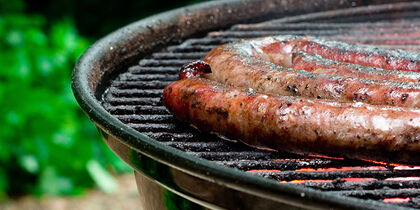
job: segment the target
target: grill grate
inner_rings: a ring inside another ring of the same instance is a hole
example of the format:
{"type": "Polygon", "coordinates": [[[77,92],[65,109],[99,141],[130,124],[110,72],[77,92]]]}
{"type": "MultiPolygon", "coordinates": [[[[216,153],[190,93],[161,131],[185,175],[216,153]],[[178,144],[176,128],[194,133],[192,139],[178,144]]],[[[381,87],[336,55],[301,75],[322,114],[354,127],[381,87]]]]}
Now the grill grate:
{"type": "Polygon", "coordinates": [[[358,44],[373,44],[381,47],[420,51],[420,3],[403,3],[390,6],[382,6],[359,8],[289,17],[256,24],[238,24],[227,30],[211,32],[205,37],[189,39],[178,45],[170,46],[143,59],[139,63],[118,76],[103,95],[103,107],[117,118],[140,132],[163,143],[199,157],[207,159],[229,167],[233,167],[253,174],[277,180],[283,183],[291,183],[326,191],[333,191],[342,195],[377,200],[404,206],[420,208],[420,167],[412,167],[396,165],[387,165],[362,161],[322,157],[308,157],[282,152],[264,151],[249,147],[241,143],[225,141],[214,135],[204,134],[184,124],[180,123],[169,114],[161,103],[162,88],[176,79],[180,66],[202,57],[215,46],[245,38],[281,34],[311,35],[358,44]]]}

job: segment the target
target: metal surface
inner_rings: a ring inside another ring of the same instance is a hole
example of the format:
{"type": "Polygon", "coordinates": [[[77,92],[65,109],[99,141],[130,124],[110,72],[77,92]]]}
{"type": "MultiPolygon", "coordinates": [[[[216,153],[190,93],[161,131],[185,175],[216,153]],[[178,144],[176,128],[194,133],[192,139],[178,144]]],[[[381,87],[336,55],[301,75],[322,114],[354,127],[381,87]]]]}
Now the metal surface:
{"type": "MultiPolygon", "coordinates": [[[[343,37],[343,32],[349,37],[356,37],[371,27],[383,27],[388,28],[388,24],[346,24],[343,18],[337,24],[317,24],[283,23],[287,18],[256,25],[237,25],[228,30],[210,33],[207,37],[190,39],[179,45],[175,45],[142,60],[139,66],[129,68],[127,72],[120,75],[110,84],[111,78],[133,60],[147,54],[161,45],[214,28],[224,27],[233,23],[269,19],[283,15],[350,6],[352,2],[344,2],[343,6],[319,1],[310,8],[298,7],[303,2],[266,1],[264,5],[233,1],[212,3],[176,11],[134,24],[113,34],[94,45],[80,60],[74,74],[73,87],[76,97],[83,108],[92,119],[101,128],[101,132],[109,145],[120,157],[139,171],[154,179],[162,186],[175,192],[188,199],[209,207],[216,205],[223,208],[234,207],[231,203],[232,199],[224,200],[214,196],[221,192],[232,195],[236,203],[247,201],[261,208],[285,205],[304,208],[326,207],[351,208],[396,208],[392,205],[385,205],[378,202],[351,198],[346,196],[362,197],[376,200],[403,195],[410,197],[418,195],[416,190],[409,189],[418,186],[418,180],[402,181],[386,180],[390,177],[419,177],[418,169],[400,167],[391,171],[386,167],[358,161],[303,157],[296,155],[256,150],[240,144],[220,141],[217,137],[199,133],[185,125],[176,122],[160,104],[161,89],[175,78],[179,66],[204,55],[206,51],[217,45],[244,37],[249,37],[287,32],[314,35],[343,37]],[[154,164],[169,169],[160,173],[174,174],[173,170],[177,171],[178,177],[191,176],[200,180],[200,185],[210,186],[205,191],[212,196],[203,196],[179,184],[150,171],[154,164]],[[185,27],[191,26],[192,16],[198,22],[208,21],[209,26],[197,26],[186,33],[185,27]],[[104,106],[109,113],[104,110],[93,96],[99,97],[108,84],[112,87],[104,94],[104,106]],[[363,177],[378,179],[362,182],[349,182],[342,177],[358,178],[363,177]],[[251,175],[251,173],[285,182],[294,181],[296,185],[284,184],[268,179],[251,175]],[[246,18],[230,14],[234,11],[248,11],[246,18]],[[140,26],[150,26],[157,35],[147,38],[149,30],[140,26]],[[254,5],[253,12],[256,8],[267,7],[260,13],[252,13],[250,7],[254,5]],[[300,179],[317,180],[321,179],[326,182],[299,182],[300,179]],[[225,165],[247,171],[247,173],[221,166],[225,165]],[[145,167],[139,167],[143,162],[154,163],[145,167]],[[171,23],[171,34],[164,28],[171,23]],[[168,38],[156,43],[162,35],[168,38]],[[137,157],[143,157],[143,161],[134,161],[137,157]],[[323,192],[306,187],[335,192],[323,192]],[[393,190],[402,188],[408,188],[400,192],[393,190]],[[351,171],[336,170],[344,167],[351,171]],[[224,16],[219,13],[223,10],[227,12],[224,16]],[[198,156],[214,162],[210,162],[196,157],[198,156]],[[180,15],[187,10],[188,16],[180,15]],[[156,139],[167,145],[161,144],[152,139],[156,139]],[[156,41],[148,43],[148,38],[156,41]],[[141,49],[135,49],[142,43],[141,49]],[[286,2],[290,7],[283,7],[286,2]],[[363,189],[356,192],[352,189],[363,189]],[[120,121],[108,113],[115,115],[120,121]],[[320,7],[318,3],[326,4],[320,7]],[[382,193],[376,189],[382,189],[382,193]]],[[[410,33],[410,28],[416,29],[416,24],[407,26],[404,22],[389,30],[375,31],[372,37],[380,35],[410,33]]],[[[401,45],[401,40],[391,43],[385,41],[384,47],[395,47],[401,45]]],[[[402,204],[413,207],[419,207],[416,198],[402,204]]],[[[411,6],[406,15],[400,17],[413,19],[417,13],[411,11],[411,6]]],[[[323,19],[322,14],[312,14],[312,18],[323,19]]],[[[376,19],[382,21],[384,16],[377,13],[376,19]]],[[[417,46],[411,45],[408,50],[418,50],[417,46]]],[[[383,11],[390,11],[389,6],[383,6],[383,11]]],[[[305,19],[299,15],[294,20],[305,19]]],[[[330,22],[330,17],[324,18],[325,22],[330,22]]],[[[370,44],[368,39],[362,43],[370,44]]],[[[418,43],[414,37],[413,42],[418,43]]]]}

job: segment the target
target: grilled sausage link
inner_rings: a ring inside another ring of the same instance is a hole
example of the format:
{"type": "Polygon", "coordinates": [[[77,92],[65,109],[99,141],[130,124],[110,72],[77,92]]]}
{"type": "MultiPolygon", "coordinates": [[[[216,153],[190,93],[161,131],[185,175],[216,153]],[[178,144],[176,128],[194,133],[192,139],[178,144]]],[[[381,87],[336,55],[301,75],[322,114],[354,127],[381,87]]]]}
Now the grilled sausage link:
{"type": "Polygon", "coordinates": [[[254,56],[269,59],[270,61],[275,63],[282,62],[286,59],[290,60],[290,53],[297,52],[304,52],[313,55],[318,55],[324,58],[336,61],[380,68],[387,70],[395,70],[420,72],[420,54],[412,52],[408,52],[399,50],[391,50],[374,48],[367,46],[352,45],[341,42],[329,41],[307,36],[275,36],[273,37],[269,37],[259,38],[242,42],[240,45],[233,46],[233,48],[239,49],[240,48],[254,48],[254,56]]]}
{"type": "Polygon", "coordinates": [[[304,70],[310,72],[340,76],[354,78],[377,80],[382,80],[403,82],[408,83],[416,83],[420,82],[420,72],[400,71],[393,71],[385,70],[378,68],[358,65],[354,64],[346,63],[339,62],[323,58],[318,55],[310,55],[306,53],[302,52],[295,52],[292,56],[292,61],[291,68],[298,70],[304,70]]]}
{"type": "Polygon", "coordinates": [[[272,43],[279,44],[283,44],[270,37],[260,39],[248,40],[220,46],[213,49],[205,56],[204,61],[209,63],[213,73],[204,76],[208,79],[239,87],[247,88],[251,88],[258,92],[277,95],[302,96],[312,98],[333,99],[345,102],[358,101],[376,105],[388,105],[420,108],[420,86],[416,83],[410,83],[364,79],[359,79],[339,76],[335,76],[291,69],[273,63],[291,66],[291,50],[286,47],[281,47],[273,48],[272,43]]]}
{"type": "Polygon", "coordinates": [[[370,159],[389,162],[397,162],[407,164],[420,164],[420,111],[415,109],[384,106],[374,106],[361,103],[340,103],[323,100],[313,100],[297,97],[281,96],[277,97],[244,91],[240,88],[228,87],[219,83],[201,78],[192,77],[177,81],[172,83],[165,88],[163,94],[163,101],[168,110],[181,120],[187,122],[204,131],[213,131],[232,139],[238,139],[250,145],[266,147],[290,152],[308,154],[319,154],[355,158],[370,159]]]}

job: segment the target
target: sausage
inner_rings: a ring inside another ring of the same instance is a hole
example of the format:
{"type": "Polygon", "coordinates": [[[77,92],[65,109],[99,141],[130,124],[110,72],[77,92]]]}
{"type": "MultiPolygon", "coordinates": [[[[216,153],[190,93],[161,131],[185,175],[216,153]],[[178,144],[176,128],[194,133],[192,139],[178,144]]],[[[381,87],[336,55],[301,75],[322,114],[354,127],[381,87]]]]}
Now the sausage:
{"type": "Polygon", "coordinates": [[[304,52],[313,55],[318,55],[324,58],[336,61],[380,68],[387,70],[420,71],[420,54],[414,52],[410,52],[399,50],[392,50],[373,48],[368,46],[352,45],[340,42],[331,41],[327,41],[313,37],[305,36],[274,36],[242,41],[231,48],[242,49],[250,48],[254,49],[254,56],[256,56],[278,64],[283,62],[291,57],[291,53],[296,52],[304,52]]]}
{"type": "Polygon", "coordinates": [[[215,132],[230,139],[238,140],[253,146],[264,147],[301,154],[317,154],[416,165],[420,164],[420,109],[415,109],[420,106],[420,88],[417,82],[417,73],[404,71],[418,71],[418,55],[397,51],[380,50],[322,41],[311,37],[278,36],[249,40],[217,47],[208,53],[204,59],[208,64],[204,62],[195,62],[184,66],[180,74],[180,80],[170,84],[163,90],[163,103],[175,117],[194,126],[203,131],[215,132]],[[399,74],[387,73],[389,68],[400,69],[399,74]]]}
{"type": "Polygon", "coordinates": [[[410,83],[351,78],[347,77],[329,75],[292,69],[268,62],[270,61],[288,66],[288,54],[283,52],[284,48],[276,48],[278,54],[268,53],[260,49],[273,42],[278,43],[270,38],[260,39],[239,42],[220,46],[213,49],[204,57],[204,61],[209,63],[213,73],[204,75],[206,78],[226,84],[244,88],[252,88],[257,92],[276,95],[280,95],[299,96],[313,98],[332,99],[344,102],[358,101],[376,105],[389,105],[405,107],[412,107],[416,108],[420,107],[420,86],[416,83],[410,83]]]}
{"type": "Polygon", "coordinates": [[[302,52],[296,52],[292,54],[292,61],[291,68],[298,70],[304,70],[310,72],[326,74],[355,78],[381,80],[396,81],[410,83],[416,83],[420,82],[420,72],[400,71],[394,71],[384,70],[379,68],[363,66],[354,64],[346,63],[339,62],[323,58],[318,55],[310,55],[306,53],[302,52]]]}
{"type": "Polygon", "coordinates": [[[229,86],[202,78],[193,77],[185,78],[170,84],[163,90],[163,103],[174,116],[183,121],[191,124],[203,131],[213,131],[231,139],[239,140],[250,145],[265,147],[301,154],[319,154],[343,157],[365,159],[416,165],[420,163],[420,111],[416,109],[386,106],[375,106],[362,103],[340,103],[330,101],[287,96],[274,96],[256,93],[251,91],[229,86]]]}

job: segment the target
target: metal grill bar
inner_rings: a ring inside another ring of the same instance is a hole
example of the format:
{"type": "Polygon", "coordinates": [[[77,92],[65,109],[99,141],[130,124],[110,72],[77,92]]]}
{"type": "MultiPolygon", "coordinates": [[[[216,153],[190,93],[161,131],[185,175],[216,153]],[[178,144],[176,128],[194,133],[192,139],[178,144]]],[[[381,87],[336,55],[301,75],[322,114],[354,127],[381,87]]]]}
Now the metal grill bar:
{"type": "MultiPolygon", "coordinates": [[[[179,47],[183,47],[187,46],[200,44],[201,45],[218,45],[226,43],[238,41],[240,39],[231,37],[226,37],[222,38],[213,36],[214,37],[205,37],[198,39],[190,39],[185,41],[184,44],[179,46],[179,47]]],[[[206,54],[205,52],[204,54],[206,54]]]]}
{"type": "Polygon", "coordinates": [[[183,65],[191,61],[191,59],[186,60],[182,59],[166,60],[145,59],[144,59],[140,61],[140,65],[147,66],[173,66],[178,67],[183,65]]]}
{"type": "Polygon", "coordinates": [[[155,67],[138,66],[134,66],[128,69],[131,74],[178,74],[179,68],[180,67],[161,67],[163,66],[155,67]]]}
{"type": "Polygon", "coordinates": [[[315,24],[306,22],[300,23],[285,23],[280,25],[254,24],[255,25],[249,24],[239,24],[232,27],[232,30],[239,31],[253,31],[257,30],[262,31],[295,30],[303,29],[308,30],[317,30],[328,29],[326,30],[333,29],[337,30],[340,29],[368,29],[375,28],[375,30],[383,30],[395,28],[402,28],[407,29],[418,28],[420,25],[420,19],[412,19],[408,22],[400,21],[388,22],[390,21],[375,22],[353,23],[319,23],[315,24]]]}
{"type": "Polygon", "coordinates": [[[416,2],[409,3],[404,3],[392,4],[392,6],[386,5],[381,5],[369,8],[361,8],[345,9],[322,12],[308,14],[283,18],[269,21],[260,24],[274,24],[276,25],[284,23],[309,22],[308,21],[320,23],[330,22],[337,23],[342,23],[344,22],[353,23],[370,21],[371,22],[375,22],[383,20],[388,20],[395,21],[395,19],[402,19],[401,14],[407,14],[403,17],[409,17],[405,19],[415,19],[419,15],[417,11],[420,6],[420,3],[416,2]],[[399,18],[391,17],[390,13],[391,14],[395,14],[395,13],[399,15],[399,18]]]}
{"type": "Polygon", "coordinates": [[[143,124],[127,123],[129,126],[139,131],[140,132],[164,132],[170,130],[172,130],[173,133],[181,133],[185,132],[186,128],[186,126],[185,125],[170,123],[151,123],[143,124]]]}
{"type": "MultiPolygon", "coordinates": [[[[413,36],[409,34],[404,34],[400,33],[396,34],[382,34],[381,36],[363,33],[358,35],[358,32],[351,32],[355,34],[342,34],[336,33],[340,34],[323,38],[327,38],[342,41],[351,41],[358,40],[356,41],[371,40],[378,40],[383,42],[390,40],[400,40],[402,41],[413,40],[417,41],[420,40],[420,34],[413,36]],[[385,36],[387,35],[393,35],[391,36],[385,36]]],[[[174,55],[181,55],[186,52],[182,51],[191,51],[191,48],[198,46],[202,46],[206,45],[210,47],[215,47],[222,44],[228,43],[228,41],[219,40],[218,43],[214,43],[208,44],[206,43],[211,41],[213,37],[207,37],[200,40],[191,41],[192,44],[190,45],[179,46],[170,48],[171,49],[176,49],[176,52],[170,52],[174,55]]],[[[235,33],[240,36],[249,36],[246,31],[239,31],[235,33]]],[[[197,59],[204,57],[204,55],[200,55],[200,57],[197,56],[197,59]]],[[[240,38],[235,38],[236,41],[240,40],[240,38]]],[[[417,47],[415,46],[405,46],[408,47],[417,47]]],[[[419,42],[415,43],[416,44],[419,42]]]]}
{"type": "Polygon", "coordinates": [[[175,133],[157,132],[142,132],[146,135],[150,137],[158,140],[162,142],[169,141],[182,141],[187,142],[194,141],[195,138],[196,140],[197,135],[192,133],[175,133]]]}
{"type": "MultiPolygon", "coordinates": [[[[388,14],[368,15],[361,15],[353,17],[344,17],[334,20],[334,22],[339,23],[347,22],[350,21],[358,23],[356,22],[365,22],[366,20],[373,21],[382,21],[392,19],[396,20],[403,19],[416,19],[420,17],[418,13],[419,12],[413,11],[415,12],[405,12],[401,14],[394,13],[392,14],[388,14]]],[[[321,19],[318,21],[322,22],[327,23],[333,22],[329,19],[321,19]]],[[[315,22],[313,19],[312,21],[308,21],[311,22],[315,22]]]]}
{"type": "Polygon", "coordinates": [[[138,75],[129,73],[124,73],[126,74],[122,74],[119,76],[119,80],[124,81],[149,81],[153,80],[166,81],[173,81],[177,79],[178,79],[178,75],[168,74],[142,74],[138,75]]]}
{"type": "Polygon", "coordinates": [[[382,165],[361,161],[308,157],[282,152],[267,151],[251,148],[241,143],[230,142],[223,140],[216,136],[200,132],[174,119],[162,104],[160,99],[163,87],[177,79],[179,68],[190,61],[202,58],[210,50],[216,46],[244,38],[281,34],[312,35],[359,44],[374,44],[381,47],[414,50],[420,50],[420,3],[402,3],[391,6],[379,6],[310,14],[284,18],[256,24],[242,24],[234,26],[228,30],[211,32],[206,37],[189,39],[178,45],[170,46],[139,61],[138,65],[128,68],[127,72],[121,74],[113,81],[103,97],[103,107],[120,120],[140,132],[167,145],[181,150],[198,157],[207,159],[228,167],[233,167],[252,174],[284,182],[288,182],[325,191],[330,191],[344,195],[366,199],[373,199],[378,200],[397,197],[408,197],[410,200],[398,204],[402,206],[420,207],[420,170],[416,169],[398,170],[393,170],[382,165]],[[414,180],[405,180],[410,177],[414,180]]]}
{"type": "Polygon", "coordinates": [[[109,101],[109,104],[114,106],[121,105],[155,105],[160,104],[160,98],[141,98],[123,97],[119,97],[117,98],[112,95],[107,95],[105,98],[105,100],[109,101]]]}
{"type": "Polygon", "coordinates": [[[312,169],[321,168],[327,168],[349,166],[353,166],[360,165],[362,162],[354,161],[342,161],[323,159],[277,159],[279,160],[250,161],[252,160],[231,161],[219,161],[217,162],[225,166],[234,167],[246,171],[263,169],[290,170],[294,170],[304,168],[314,168],[312,169]]]}
{"type": "Polygon", "coordinates": [[[338,194],[355,197],[371,199],[381,199],[385,198],[402,197],[414,197],[420,194],[420,189],[392,189],[390,190],[359,190],[341,191],[337,192],[338,194]]]}
{"type": "Polygon", "coordinates": [[[162,89],[150,89],[146,90],[138,89],[121,89],[114,87],[111,89],[110,90],[112,91],[112,95],[117,96],[139,97],[159,97],[162,93],[162,89]]]}
{"type": "Polygon", "coordinates": [[[292,34],[297,35],[303,35],[320,36],[322,37],[331,35],[344,34],[368,34],[371,36],[375,35],[403,33],[413,33],[418,32],[418,28],[410,28],[403,28],[399,27],[397,28],[375,29],[375,31],[369,30],[366,28],[337,29],[331,30],[326,30],[320,29],[316,30],[312,29],[292,30],[276,30],[246,31],[232,31],[214,32],[209,34],[209,36],[222,37],[248,38],[255,37],[267,36],[276,35],[288,35],[292,34]]]}
{"type": "Polygon", "coordinates": [[[420,188],[420,181],[388,181],[384,180],[364,181],[357,182],[345,181],[341,181],[339,180],[335,182],[313,182],[309,181],[299,185],[301,185],[314,188],[326,191],[339,191],[346,190],[350,191],[357,190],[372,190],[385,188],[390,189],[413,188],[420,188]]]}
{"type": "Polygon", "coordinates": [[[122,89],[130,89],[134,88],[143,89],[158,89],[156,88],[162,89],[167,85],[171,83],[171,81],[165,81],[153,80],[151,81],[114,81],[112,85],[115,87],[122,89]]]}
{"type": "Polygon", "coordinates": [[[173,123],[174,121],[174,119],[172,115],[129,115],[118,115],[117,118],[126,123],[173,123]]]}
{"type": "Polygon", "coordinates": [[[247,160],[264,160],[264,159],[277,157],[277,154],[269,153],[261,151],[250,151],[230,152],[225,152],[221,151],[223,152],[187,152],[187,153],[206,159],[214,161],[220,161],[228,159],[232,161],[247,160]]]}
{"type": "Polygon", "coordinates": [[[161,52],[159,53],[155,53],[153,54],[153,58],[158,59],[186,59],[193,60],[201,58],[205,56],[206,54],[205,52],[179,53],[165,52],[161,52]]]}
{"type": "Polygon", "coordinates": [[[166,109],[162,106],[113,106],[109,104],[104,104],[104,108],[114,115],[133,114],[163,114],[168,113],[166,109]]]}
{"type": "Polygon", "coordinates": [[[407,170],[396,171],[384,170],[351,170],[349,171],[321,171],[317,172],[309,171],[292,171],[270,172],[252,172],[253,174],[273,179],[280,181],[305,180],[322,179],[326,180],[331,179],[331,180],[344,177],[347,178],[371,178],[373,177],[379,179],[384,179],[392,177],[420,177],[420,171],[416,170],[417,171],[407,170]]]}

